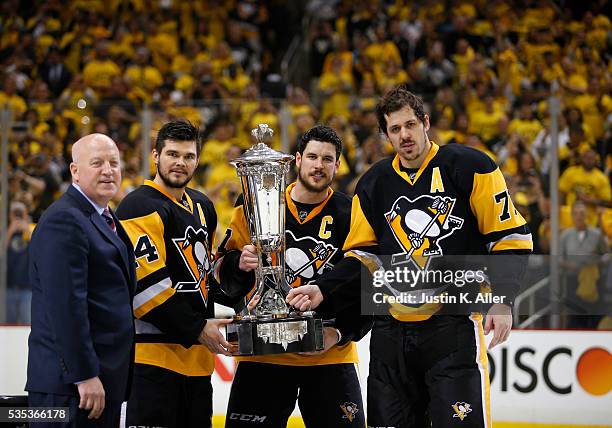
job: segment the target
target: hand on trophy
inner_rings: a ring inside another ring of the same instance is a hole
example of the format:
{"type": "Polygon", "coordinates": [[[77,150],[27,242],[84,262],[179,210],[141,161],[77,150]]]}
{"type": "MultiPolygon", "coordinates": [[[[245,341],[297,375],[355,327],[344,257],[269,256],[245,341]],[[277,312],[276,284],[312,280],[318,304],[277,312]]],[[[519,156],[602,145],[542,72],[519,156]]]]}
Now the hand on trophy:
{"type": "Polygon", "coordinates": [[[260,295],[253,295],[247,306],[247,309],[250,311],[254,310],[258,302],[260,301],[261,297],[260,295]]]}
{"type": "Polygon", "coordinates": [[[308,352],[298,353],[304,355],[309,355],[314,356],[322,354],[328,351],[340,341],[341,337],[339,332],[336,328],[332,327],[324,327],[323,332],[324,348],[320,351],[308,352]]]}
{"type": "Polygon", "coordinates": [[[316,284],[309,284],[291,289],[287,296],[287,303],[300,311],[308,311],[316,309],[320,305],[323,300],[323,296],[319,288],[316,284]]]}
{"type": "Polygon", "coordinates": [[[255,246],[250,244],[244,246],[239,260],[239,268],[243,271],[248,272],[257,268],[259,263],[259,260],[257,250],[255,246]]]}
{"type": "Polygon", "coordinates": [[[208,319],[204,328],[198,337],[198,341],[203,344],[213,353],[218,354],[222,354],[227,356],[231,356],[232,345],[226,341],[225,336],[220,332],[220,327],[232,322],[232,319],[208,319]]]}

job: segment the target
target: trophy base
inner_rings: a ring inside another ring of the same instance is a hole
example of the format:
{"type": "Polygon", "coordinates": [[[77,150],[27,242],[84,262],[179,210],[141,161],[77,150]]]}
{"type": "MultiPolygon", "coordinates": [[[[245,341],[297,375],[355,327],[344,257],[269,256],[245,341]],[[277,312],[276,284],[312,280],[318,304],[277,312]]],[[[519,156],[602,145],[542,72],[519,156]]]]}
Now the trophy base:
{"type": "Polygon", "coordinates": [[[323,326],[322,319],[309,316],[298,316],[279,319],[270,318],[240,319],[226,326],[227,341],[233,346],[233,356],[247,356],[319,351],[324,349],[323,338],[323,326]]]}

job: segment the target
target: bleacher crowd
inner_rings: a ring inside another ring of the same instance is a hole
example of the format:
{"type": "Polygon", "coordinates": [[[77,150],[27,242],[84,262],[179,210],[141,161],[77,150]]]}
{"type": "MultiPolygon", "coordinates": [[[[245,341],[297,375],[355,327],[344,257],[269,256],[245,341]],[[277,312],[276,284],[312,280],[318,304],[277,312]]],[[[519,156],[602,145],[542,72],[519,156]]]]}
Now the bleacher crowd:
{"type": "MultiPolygon", "coordinates": [[[[219,233],[223,233],[240,186],[229,161],[251,145],[249,130],[261,122],[279,130],[282,109],[289,113],[289,150],[293,150],[299,135],[316,123],[327,123],[341,134],[345,147],[336,187],[350,194],[358,178],[371,165],[392,152],[378,128],[374,108],[378,97],[395,84],[404,83],[426,101],[432,126],[428,137],[439,144],[464,144],[484,151],[500,165],[517,208],[527,219],[534,238],[535,252],[547,254],[550,244],[550,206],[551,136],[548,98],[553,95],[561,99],[558,139],[562,229],[577,227],[571,208],[582,200],[586,224],[612,240],[611,150],[612,122],[612,24],[604,9],[606,1],[578,2],[478,0],[428,1],[393,0],[360,2],[347,0],[298,2],[275,0],[192,1],[110,0],[32,1],[6,0],[0,6],[0,106],[11,109],[14,123],[10,137],[10,206],[24,215],[8,229],[26,241],[30,226],[69,183],[70,145],[85,133],[100,132],[116,140],[123,157],[123,181],[121,197],[141,183],[142,110],[153,111],[153,132],[166,120],[184,117],[204,130],[205,142],[195,183],[213,199],[219,216],[219,233]],[[282,80],[279,64],[292,38],[301,31],[302,15],[309,18],[302,51],[310,78],[304,85],[282,80]]],[[[280,149],[281,141],[277,131],[273,145],[280,149]]]]}

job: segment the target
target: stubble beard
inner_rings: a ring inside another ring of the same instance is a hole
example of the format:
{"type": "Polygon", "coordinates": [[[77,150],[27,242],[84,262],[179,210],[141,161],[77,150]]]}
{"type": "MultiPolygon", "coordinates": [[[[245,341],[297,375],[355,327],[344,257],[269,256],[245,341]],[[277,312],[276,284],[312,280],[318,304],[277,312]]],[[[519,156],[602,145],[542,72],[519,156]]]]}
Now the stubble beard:
{"type": "Polygon", "coordinates": [[[171,180],[169,176],[162,172],[159,163],[157,166],[157,173],[166,186],[170,188],[179,189],[186,187],[193,177],[193,173],[189,175],[182,181],[175,181],[171,180]]]}
{"type": "Polygon", "coordinates": [[[333,177],[325,176],[329,179],[327,181],[323,182],[318,186],[312,185],[308,180],[308,176],[300,168],[298,175],[298,180],[304,188],[310,192],[315,193],[320,193],[326,190],[329,186],[333,180],[333,177]]]}

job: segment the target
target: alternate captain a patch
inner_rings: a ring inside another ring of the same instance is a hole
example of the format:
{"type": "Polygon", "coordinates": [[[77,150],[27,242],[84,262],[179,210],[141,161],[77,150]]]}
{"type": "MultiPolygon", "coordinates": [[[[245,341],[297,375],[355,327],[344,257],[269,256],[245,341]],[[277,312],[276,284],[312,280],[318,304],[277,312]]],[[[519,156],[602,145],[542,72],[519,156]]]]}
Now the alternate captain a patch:
{"type": "Polygon", "coordinates": [[[427,269],[432,258],[442,256],[444,252],[440,244],[443,239],[453,234],[455,230],[460,229],[464,223],[463,219],[452,214],[456,202],[456,198],[437,196],[423,195],[414,199],[403,196],[398,197],[393,203],[389,211],[385,215],[388,224],[397,242],[401,247],[403,251],[392,255],[391,264],[395,266],[410,263],[420,270],[427,269]]]}

